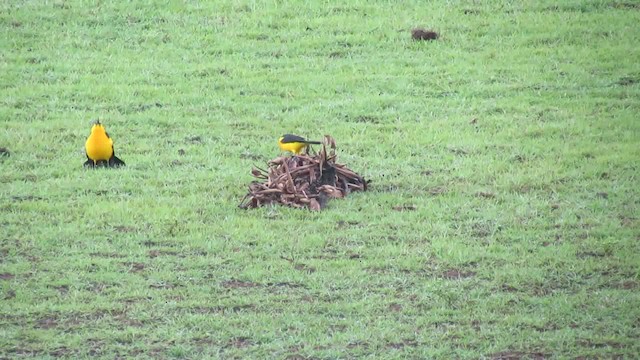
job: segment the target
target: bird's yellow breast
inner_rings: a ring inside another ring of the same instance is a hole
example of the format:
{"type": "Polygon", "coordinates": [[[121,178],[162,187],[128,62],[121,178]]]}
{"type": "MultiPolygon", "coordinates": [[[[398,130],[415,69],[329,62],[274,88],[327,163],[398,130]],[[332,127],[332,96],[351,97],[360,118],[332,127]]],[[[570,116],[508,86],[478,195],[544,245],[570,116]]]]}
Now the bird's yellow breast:
{"type": "Polygon", "coordinates": [[[280,140],[278,143],[281,150],[285,151],[289,151],[297,155],[301,152],[303,148],[307,146],[307,144],[300,142],[292,142],[284,143],[280,140]]]}
{"type": "Polygon", "coordinates": [[[100,125],[94,125],[91,131],[91,133],[86,142],[85,145],[87,155],[91,160],[96,161],[104,160],[108,161],[113,154],[113,141],[108,137],[104,128],[100,125]]]}

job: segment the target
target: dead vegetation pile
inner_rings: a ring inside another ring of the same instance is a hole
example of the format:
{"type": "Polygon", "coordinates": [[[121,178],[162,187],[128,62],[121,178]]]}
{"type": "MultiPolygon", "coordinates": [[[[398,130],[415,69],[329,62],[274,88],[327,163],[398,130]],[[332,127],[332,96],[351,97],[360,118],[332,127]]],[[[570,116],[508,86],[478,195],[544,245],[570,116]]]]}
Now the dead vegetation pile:
{"type": "Polygon", "coordinates": [[[256,167],[252,168],[252,175],[260,181],[253,181],[249,186],[249,192],[240,204],[241,208],[254,208],[271,204],[280,204],[298,208],[306,208],[317,211],[325,207],[330,198],[343,198],[353,191],[367,191],[367,181],[362,177],[342,164],[336,163],[335,140],[327,134],[323,141],[321,150],[316,154],[312,155],[306,154],[287,157],[279,157],[272,160],[268,163],[268,171],[256,167]],[[327,147],[331,149],[327,154],[327,147]]]}

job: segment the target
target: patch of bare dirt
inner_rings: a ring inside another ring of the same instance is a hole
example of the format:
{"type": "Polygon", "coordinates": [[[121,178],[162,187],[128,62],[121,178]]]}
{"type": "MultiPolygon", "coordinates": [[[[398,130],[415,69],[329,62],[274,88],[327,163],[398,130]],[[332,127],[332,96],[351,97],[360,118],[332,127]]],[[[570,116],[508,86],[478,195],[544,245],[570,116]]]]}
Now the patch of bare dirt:
{"type": "Polygon", "coordinates": [[[443,186],[439,186],[429,189],[428,191],[430,195],[435,196],[443,194],[447,192],[447,188],[443,186]]]}
{"type": "Polygon", "coordinates": [[[203,141],[201,136],[193,136],[185,138],[186,141],[193,143],[201,143],[203,141]]]}
{"type": "Polygon", "coordinates": [[[400,342],[394,343],[388,343],[386,346],[389,348],[400,349],[406,347],[416,347],[419,345],[417,341],[410,339],[405,339],[400,342]]]}
{"type": "Polygon", "coordinates": [[[630,290],[638,288],[639,283],[637,281],[633,280],[624,280],[620,285],[620,287],[621,289],[630,290]]]}
{"type": "Polygon", "coordinates": [[[501,352],[489,355],[491,359],[496,360],[514,360],[527,359],[540,360],[547,359],[551,355],[540,352],[532,352],[510,351],[501,352]]]}
{"type": "Polygon", "coordinates": [[[235,313],[246,310],[254,310],[257,306],[253,304],[242,304],[244,305],[226,306],[202,307],[195,307],[186,309],[189,313],[206,314],[218,314],[231,313],[235,313]]]}
{"type": "Polygon", "coordinates": [[[346,221],[340,220],[336,222],[336,228],[355,227],[362,227],[359,221],[346,221]]]}
{"type": "Polygon", "coordinates": [[[240,154],[240,158],[245,159],[255,160],[254,161],[265,159],[264,158],[262,155],[255,154],[248,152],[242,152],[244,153],[240,154]]]}
{"type": "Polygon", "coordinates": [[[235,279],[233,279],[222,282],[222,286],[226,288],[230,288],[234,289],[239,288],[247,288],[258,287],[261,285],[260,284],[248,281],[243,281],[235,279]]]}
{"type": "Polygon", "coordinates": [[[129,272],[131,273],[135,273],[144,271],[145,267],[145,265],[144,263],[132,262],[125,262],[121,264],[129,268],[129,272]]]}
{"type": "Polygon", "coordinates": [[[310,356],[304,356],[300,354],[291,354],[293,355],[289,355],[284,359],[287,360],[317,360],[318,358],[310,356]]]}
{"type": "Polygon", "coordinates": [[[491,199],[496,197],[496,194],[491,192],[487,192],[481,191],[474,194],[478,197],[487,198],[491,199]]]}
{"type": "Polygon", "coordinates": [[[561,328],[556,324],[548,322],[541,326],[538,326],[534,325],[530,327],[539,332],[541,332],[555,331],[561,328]]]}
{"type": "Polygon", "coordinates": [[[306,360],[306,357],[303,356],[299,354],[291,354],[293,355],[289,355],[284,359],[289,360],[306,360]]]}
{"type": "Polygon", "coordinates": [[[625,344],[619,343],[621,342],[611,341],[596,341],[585,339],[586,340],[581,340],[577,343],[581,346],[593,349],[612,348],[617,349],[621,349],[625,348],[625,344]]]}
{"type": "Polygon", "coordinates": [[[503,284],[500,288],[501,291],[506,292],[517,292],[520,290],[512,286],[507,284],[503,284]]]}
{"type": "Polygon", "coordinates": [[[151,258],[155,258],[161,256],[174,256],[178,255],[178,252],[169,250],[151,250],[148,252],[148,256],[151,258]]]}
{"type": "Polygon", "coordinates": [[[492,229],[490,225],[483,223],[474,223],[471,228],[472,228],[472,235],[476,237],[486,237],[492,234],[492,229]]]}
{"type": "Polygon", "coordinates": [[[100,293],[113,286],[110,284],[98,282],[91,282],[85,286],[85,289],[92,292],[96,293],[100,293]]]}
{"type": "Polygon", "coordinates": [[[310,266],[300,263],[294,265],[294,269],[308,273],[312,273],[316,272],[316,268],[311,266],[310,266]]]}
{"type": "Polygon", "coordinates": [[[639,79],[631,77],[621,77],[616,83],[617,85],[626,86],[630,86],[635,84],[639,82],[639,79]]]}
{"type": "MultiPolygon", "coordinates": [[[[6,350],[6,354],[16,355],[21,358],[31,357],[32,358],[39,356],[37,357],[42,357],[43,353],[42,350],[31,349],[22,347],[14,347],[6,350]]],[[[13,359],[11,358],[2,358],[5,359],[13,359]]],[[[1,349],[4,350],[6,349],[1,349]]]]}
{"type": "Polygon", "coordinates": [[[12,299],[16,297],[16,293],[15,290],[11,289],[8,289],[3,297],[4,300],[8,300],[12,299]]]}
{"type": "Polygon", "coordinates": [[[60,285],[58,286],[53,286],[53,288],[57,290],[61,295],[65,295],[68,293],[69,289],[69,285],[60,285]]]}
{"type": "Polygon", "coordinates": [[[15,201],[35,201],[42,200],[45,198],[39,197],[41,196],[27,195],[21,196],[19,195],[18,195],[10,197],[15,201]]]}
{"type": "Polygon", "coordinates": [[[86,344],[88,349],[88,355],[93,357],[102,355],[103,353],[104,342],[105,341],[91,338],[86,340],[86,344]]]}
{"type": "Polygon", "coordinates": [[[69,356],[72,352],[71,350],[66,347],[62,346],[63,347],[59,347],[49,352],[49,355],[53,357],[64,357],[69,356]]]}
{"type": "Polygon", "coordinates": [[[602,251],[601,252],[591,251],[584,251],[576,254],[577,258],[587,258],[591,257],[598,258],[602,258],[612,255],[608,252],[602,251]]]}
{"type": "Polygon", "coordinates": [[[622,226],[627,227],[634,227],[636,226],[636,222],[638,219],[634,217],[626,215],[621,215],[618,217],[622,226]]]}
{"type": "Polygon", "coordinates": [[[47,329],[56,328],[58,325],[57,319],[56,319],[52,317],[44,317],[46,318],[39,319],[36,323],[35,327],[38,328],[43,329],[47,329]]]}
{"type": "Polygon", "coordinates": [[[10,280],[14,278],[15,276],[14,274],[8,273],[4,273],[0,274],[0,280],[10,280]]]}
{"type": "Polygon", "coordinates": [[[138,348],[134,348],[126,352],[128,353],[126,355],[119,358],[123,360],[134,358],[138,358],[141,356],[139,355],[145,354],[145,350],[138,348]]]}
{"type": "Polygon", "coordinates": [[[618,2],[611,4],[612,7],[620,9],[627,9],[640,10],[640,3],[634,2],[618,2]]]}
{"type": "Polygon", "coordinates": [[[380,122],[377,116],[373,115],[360,115],[356,117],[355,116],[354,122],[361,123],[371,123],[376,124],[380,122]]]}
{"type": "Polygon", "coordinates": [[[414,205],[398,205],[400,206],[396,206],[392,207],[393,210],[398,211],[413,211],[417,210],[417,207],[414,205]]]}
{"type": "MultiPolygon", "coordinates": [[[[106,318],[119,319],[125,318],[127,316],[125,311],[121,310],[116,310],[102,309],[94,312],[86,313],[74,313],[66,315],[64,321],[64,326],[69,327],[75,327],[85,325],[92,325],[98,320],[106,318]]],[[[56,316],[59,318],[63,316],[61,313],[56,316]]]]}
{"type": "Polygon", "coordinates": [[[124,314],[121,316],[115,317],[114,320],[115,320],[121,324],[126,326],[129,327],[142,327],[145,325],[144,322],[139,320],[130,318],[124,314]]]}
{"type": "Polygon", "coordinates": [[[474,277],[477,273],[472,271],[467,271],[456,269],[452,269],[445,271],[441,276],[447,279],[464,279],[474,277]]]}
{"type": "Polygon", "coordinates": [[[113,229],[118,232],[126,233],[130,232],[134,232],[137,230],[133,227],[119,225],[121,226],[114,226],[113,229]]]}
{"type": "Polygon", "coordinates": [[[124,258],[125,256],[126,255],[116,253],[100,252],[96,252],[88,254],[92,257],[112,258],[124,258]]]}
{"type": "Polygon", "coordinates": [[[470,152],[466,150],[461,148],[452,147],[448,147],[447,149],[454,154],[460,156],[468,155],[469,153],[470,152]]]}
{"type": "Polygon", "coordinates": [[[198,346],[212,346],[218,344],[218,342],[212,337],[196,337],[190,340],[191,343],[198,346]]]}
{"type": "Polygon", "coordinates": [[[174,289],[183,286],[180,284],[167,282],[159,281],[161,282],[154,283],[149,285],[149,288],[156,289],[174,289]]]}
{"type": "Polygon", "coordinates": [[[267,286],[274,287],[278,287],[297,288],[305,288],[305,286],[303,284],[290,282],[279,282],[275,283],[267,283],[267,286]]]}
{"type": "Polygon", "coordinates": [[[254,341],[247,337],[238,337],[231,339],[227,344],[227,346],[237,348],[245,348],[254,345],[254,341]]]}
{"type": "Polygon", "coordinates": [[[349,349],[359,348],[361,347],[365,348],[369,347],[369,343],[361,341],[357,341],[355,342],[351,342],[346,346],[348,350],[349,349]]]}

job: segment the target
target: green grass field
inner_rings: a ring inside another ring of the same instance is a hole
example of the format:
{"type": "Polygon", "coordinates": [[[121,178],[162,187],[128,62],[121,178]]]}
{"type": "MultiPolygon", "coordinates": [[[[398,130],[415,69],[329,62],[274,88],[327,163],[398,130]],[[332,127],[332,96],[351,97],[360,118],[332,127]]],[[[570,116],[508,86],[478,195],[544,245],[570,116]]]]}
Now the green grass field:
{"type": "Polygon", "coordinates": [[[640,3],[633,1],[549,1],[327,2],[238,1],[218,2],[104,2],[0,1],[0,146],[9,151],[0,158],[0,358],[92,357],[333,359],[338,358],[634,358],[640,356],[640,3]],[[248,211],[237,208],[252,179],[250,170],[281,154],[275,140],[285,132],[317,139],[328,133],[337,140],[340,161],[372,181],[370,191],[335,200],[321,213],[275,206],[248,211]],[[84,143],[94,119],[103,121],[126,168],[84,170],[84,143]],[[410,30],[417,25],[437,30],[441,38],[431,42],[411,41],[410,30]]]}

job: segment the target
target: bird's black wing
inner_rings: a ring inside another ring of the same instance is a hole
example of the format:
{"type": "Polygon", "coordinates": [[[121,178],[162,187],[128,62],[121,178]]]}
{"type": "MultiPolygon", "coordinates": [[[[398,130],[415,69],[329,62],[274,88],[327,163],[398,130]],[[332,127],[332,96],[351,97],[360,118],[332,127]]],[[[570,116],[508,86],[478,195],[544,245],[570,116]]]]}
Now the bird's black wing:
{"type": "Polygon", "coordinates": [[[110,167],[114,167],[125,166],[125,163],[115,155],[115,151],[112,144],[112,155],[108,162],[108,164],[110,167]]]}
{"type": "Polygon", "coordinates": [[[281,141],[283,143],[305,142],[307,141],[303,138],[299,136],[290,134],[284,134],[281,141]]]}
{"type": "Polygon", "coordinates": [[[95,167],[95,163],[88,155],[87,153],[87,160],[83,165],[83,166],[88,167],[95,167]]]}
{"type": "Polygon", "coordinates": [[[288,143],[299,142],[309,144],[321,144],[321,142],[317,141],[311,141],[307,140],[302,137],[296,135],[288,134],[284,134],[281,141],[283,143],[288,143]]]}

